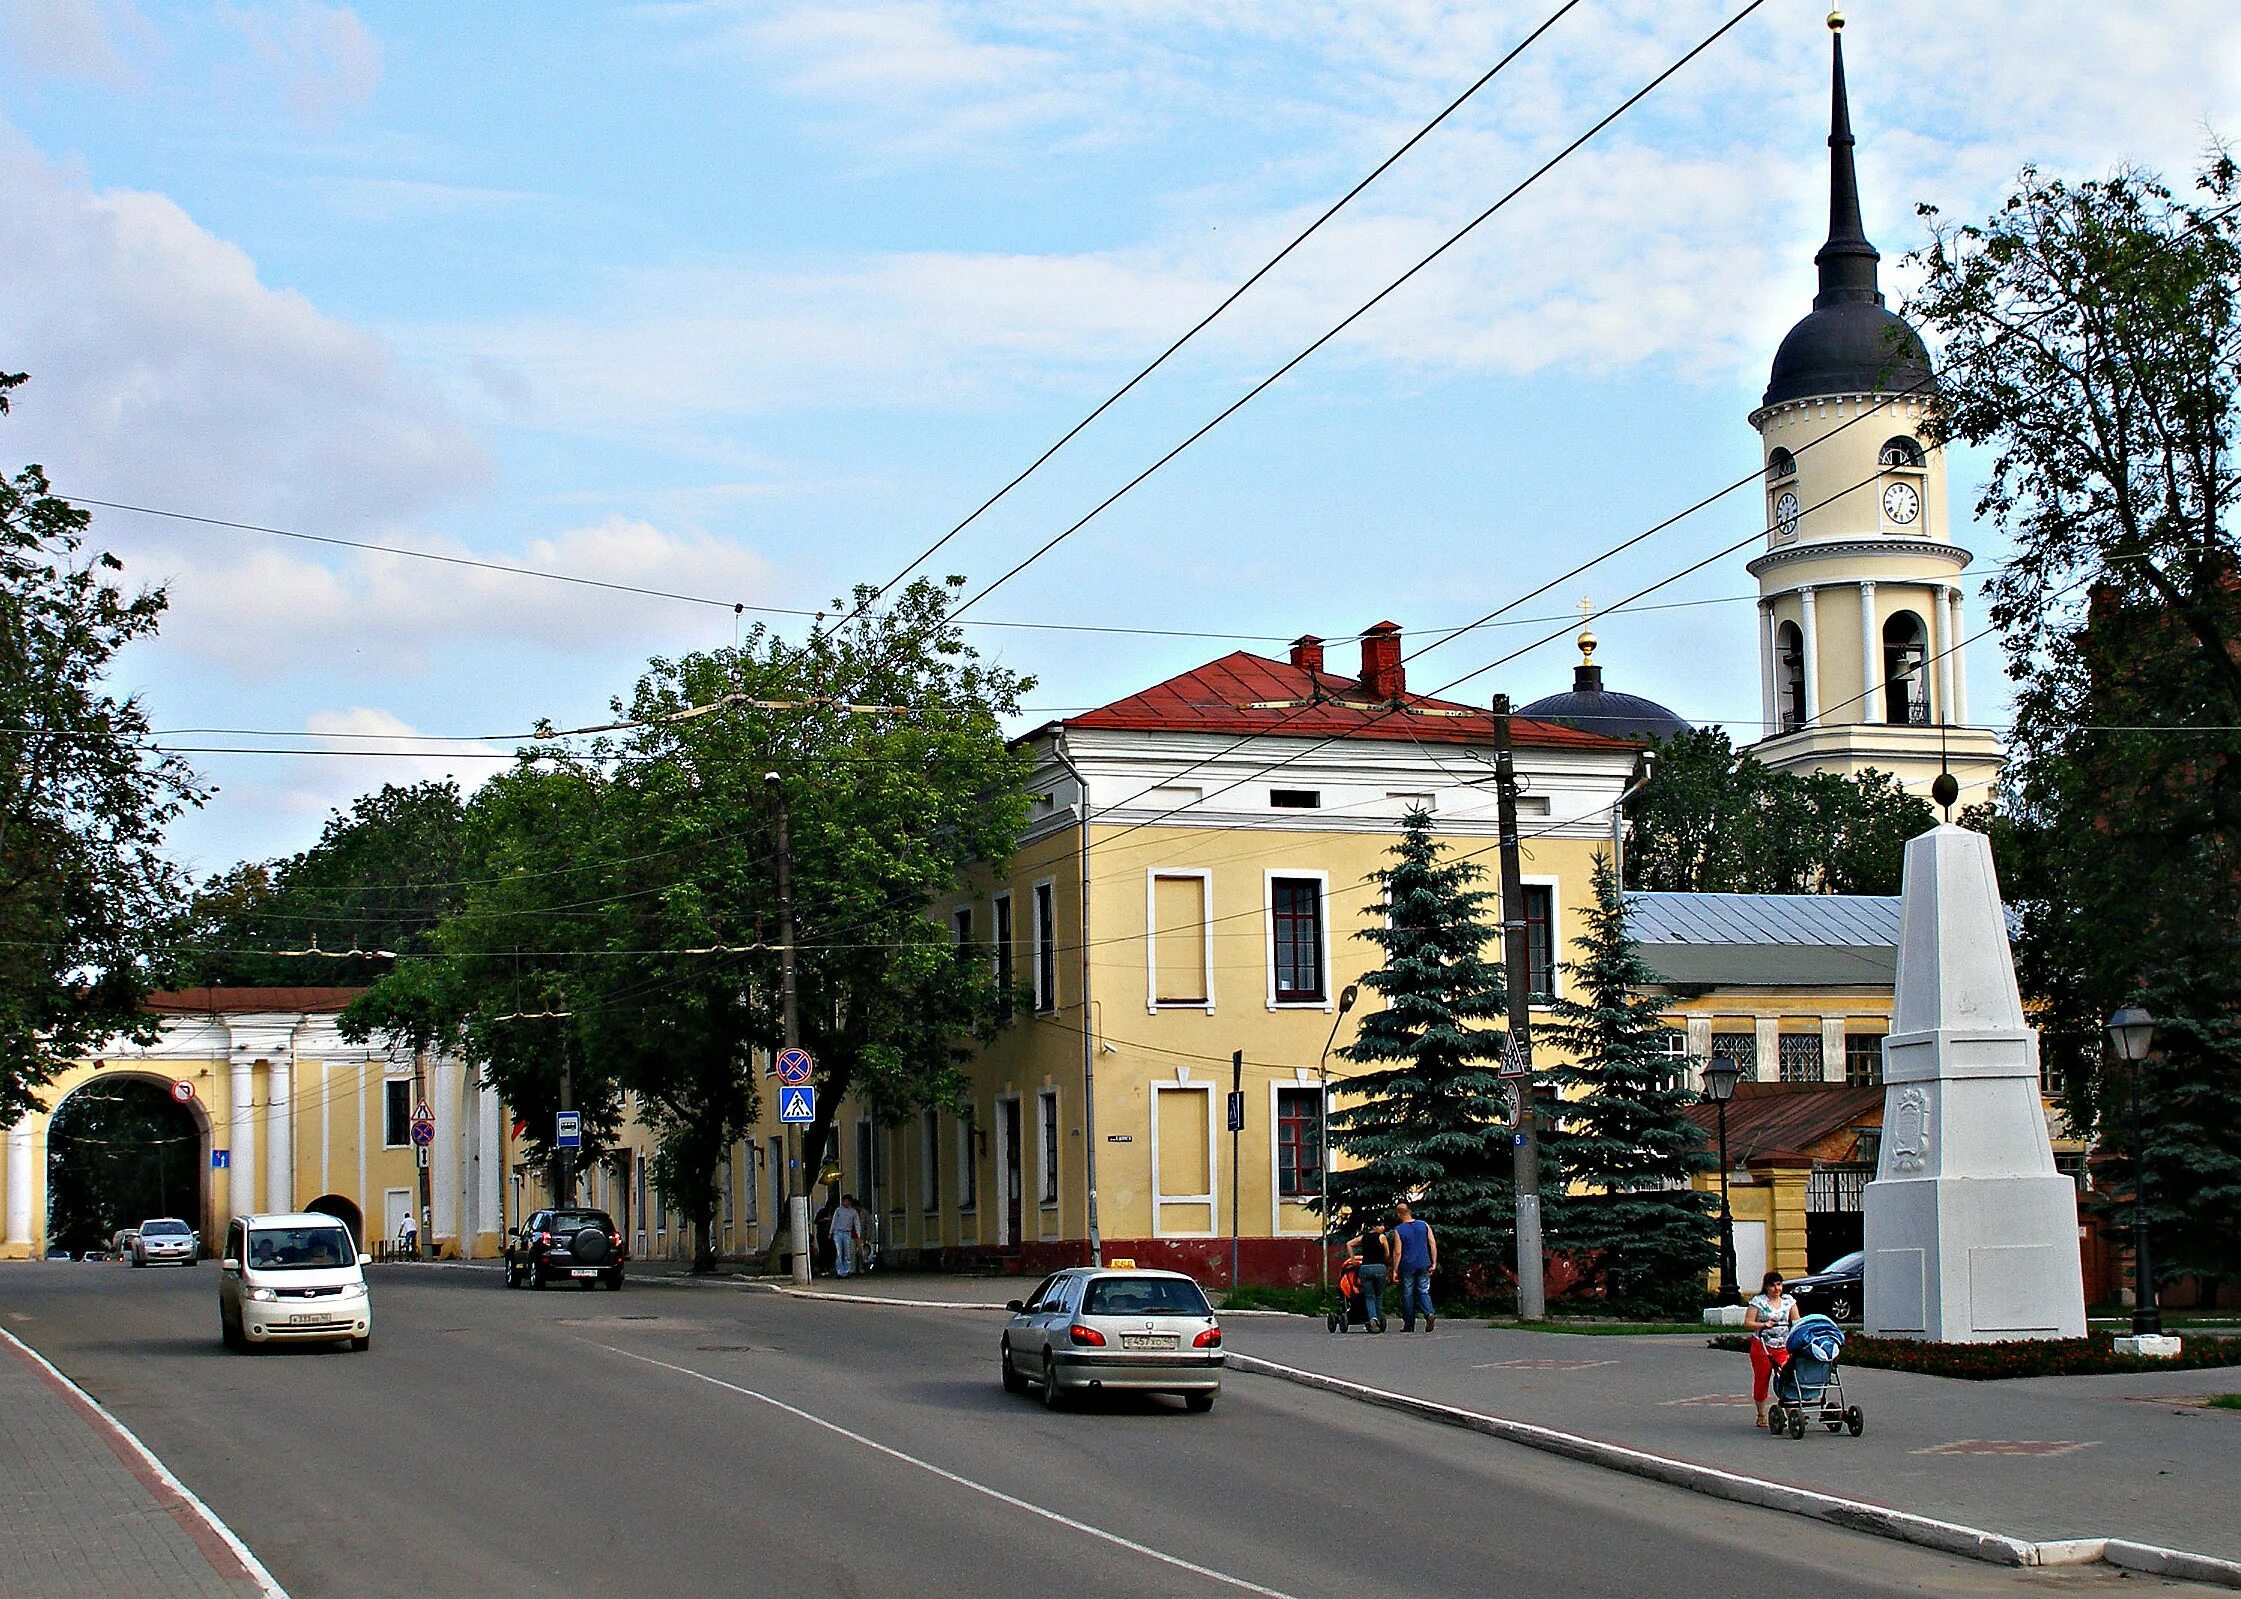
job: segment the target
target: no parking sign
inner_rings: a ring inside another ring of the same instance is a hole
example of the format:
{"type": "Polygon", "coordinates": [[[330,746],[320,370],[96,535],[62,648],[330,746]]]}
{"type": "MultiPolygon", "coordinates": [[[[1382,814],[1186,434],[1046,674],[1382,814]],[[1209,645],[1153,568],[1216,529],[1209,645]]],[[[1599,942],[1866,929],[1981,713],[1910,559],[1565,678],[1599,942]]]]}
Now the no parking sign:
{"type": "Polygon", "coordinates": [[[192,1102],[195,1097],[195,1090],[191,1080],[174,1080],[171,1086],[171,1096],[176,1103],[185,1104],[192,1102]]]}

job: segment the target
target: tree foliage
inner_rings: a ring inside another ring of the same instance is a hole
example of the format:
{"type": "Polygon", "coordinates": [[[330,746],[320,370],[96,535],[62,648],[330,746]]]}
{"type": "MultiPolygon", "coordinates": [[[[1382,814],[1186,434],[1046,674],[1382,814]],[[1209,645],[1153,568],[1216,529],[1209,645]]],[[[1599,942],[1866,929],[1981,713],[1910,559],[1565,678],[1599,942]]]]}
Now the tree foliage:
{"type": "MultiPolygon", "coordinates": [[[[62,1062],[89,1053],[112,1035],[151,1040],[156,1026],[139,1003],[161,980],[177,933],[185,886],[160,852],[165,827],[204,794],[186,763],[155,748],[140,699],[109,692],[105,679],[121,649],[155,632],[167,601],[161,590],[123,591],[118,558],[86,547],[89,514],[52,494],[43,469],[33,464],[0,483],[0,1125],[15,1120],[62,1062]]],[[[0,374],[0,415],[23,375],[0,374]]]]}
{"type": "Polygon", "coordinates": [[[1628,806],[1627,888],[1669,891],[1894,895],[1899,892],[1905,841],[1935,825],[1936,814],[1925,800],[1910,794],[1888,773],[1872,769],[1854,775],[1778,772],[1749,753],[1738,755],[1725,729],[1712,727],[1681,733],[1659,747],[1656,775],[1628,806]]]}
{"type": "Polygon", "coordinates": [[[1405,1199],[1438,1231],[1444,1257],[1463,1267],[1503,1268],[1515,1229],[1510,1117],[1499,1072],[1507,998],[1501,967],[1485,953],[1496,934],[1486,915],[1492,893],[1475,887],[1484,871],[1469,859],[1447,860],[1447,847],[1432,837],[1429,812],[1411,810],[1389,864],[1375,875],[1385,894],[1363,912],[1372,924],[1355,934],[1380,948],[1384,961],[1362,979],[1383,1002],[1366,1013],[1353,1042],[1337,1053],[1363,1070],[1347,1079],[1331,1119],[1331,1144],[1355,1163],[1330,1175],[1332,1216],[1357,1224],[1405,1199]]]}
{"type": "Polygon", "coordinates": [[[2018,698],[2001,814],[1987,817],[2007,897],[2020,913],[2019,971],[2076,1118],[2110,1148],[2128,1144],[2128,1077],[2102,1065],[2101,1023],[2120,1003],[2137,998],[2157,1017],[2158,1059],[2141,1074],[2146,1189],[2166,1272],[2230,1275],[2241,1268],[2241,745],[2241,577],[2230,524],[2237,481],[2231,457],[2241,339],[2241,243],[2235,163],[2215,154],[2189,200],[2138,171],[2073,185],[2025,171],[2003,206],[1982,224],[1934,222],[1922,289],[1908,309],[1942,339],[1947,359],[1934,436],[1992,447],[1991,477],[1977,507],[2013,542],[2014,560],[1988,586],[2018,698]]]}
{"type": "Polygon", "coordinates": [[[1591,1288],[1619,1300],[1683,1311],[1700,1304],[1706,1273],[1716,1260],[1710,1196],[1690,1188],[1690,1178],[1716,1164],[1686,1109],[1696,1098],[1675,1072],[1661,1013],[1668,1002],[1628,930],[1625,905],[1607,855],[1597,855],[1593,871],[1593,900],[1585,912],[1586,932],[1573,942],[1578,955],[1563,966],[1570,979],[1538,1034],[1565,1057],[1546,1071],[1565,1096],[1544,1145],[1566,1182],[1550,1199],[1550,1243],[1573,1256],[1591,1288]]]}

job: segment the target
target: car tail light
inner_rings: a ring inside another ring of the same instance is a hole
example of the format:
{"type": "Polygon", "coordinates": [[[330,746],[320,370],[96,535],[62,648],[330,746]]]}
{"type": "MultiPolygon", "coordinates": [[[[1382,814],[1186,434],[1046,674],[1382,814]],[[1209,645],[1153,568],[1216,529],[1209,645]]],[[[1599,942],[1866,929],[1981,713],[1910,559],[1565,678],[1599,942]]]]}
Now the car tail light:
{"type": "Polygon", "coordinates": [[[1094,1328],[1074,1323],[1069,1329],[1069,1336],[1072,1343],[1082,1346],[1095,1347],[1104,1347],[1107,1341],[1102,1333],[1094,1328]]]}
{"type": "Polygon", "coordinates": [[[535,1242],[541,1245],[549,1245],[552,1241],[552,1235],[545,1231],[539,1231],[535,1236],[535,1242]]]}
{"type": "Polygon", "coordinates": [[[1207,1328],[1194,1338],[1192,1347],[1204,1349],[1221,1347],[1222,1335],[1219,1326],[1207,1328]]]}
{"type": "Polygon", "coordinates": [[[609,1235],[612,1247],[618,1251],[622,1248],[622,1238],[618,1231],[609,1235]]]}

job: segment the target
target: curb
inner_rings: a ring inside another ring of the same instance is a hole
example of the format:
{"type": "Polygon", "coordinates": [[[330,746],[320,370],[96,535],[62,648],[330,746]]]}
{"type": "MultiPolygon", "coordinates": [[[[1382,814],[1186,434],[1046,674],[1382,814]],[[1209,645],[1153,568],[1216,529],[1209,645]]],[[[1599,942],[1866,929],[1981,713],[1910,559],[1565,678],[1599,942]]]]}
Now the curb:
{"type": "Polygon", "coordinates": [[[2104,1563],[2127,1570],[2241,1588],[2241,1563],[2113,1538],[2032,1541],[1923,1516],[1884,1505],[1809,1490],[1520,1421],[1493,1416],[1232,1352],[1225,1359],[1230,1369],[1286,1381],[1710,1496],[1803,1516],[1847,1529],[2012,1568],[2104,1563]]]}
{"type": "Polygon", "coordinates": [[[766,1292],[794,1299],[911,1308],[986,1311],[1004,1311],[1009,1307],[1005,1303],[910,1299],[887,1296],[840,1293],[763,1283],[750,1283],[746,1286],[766,1292]]]}

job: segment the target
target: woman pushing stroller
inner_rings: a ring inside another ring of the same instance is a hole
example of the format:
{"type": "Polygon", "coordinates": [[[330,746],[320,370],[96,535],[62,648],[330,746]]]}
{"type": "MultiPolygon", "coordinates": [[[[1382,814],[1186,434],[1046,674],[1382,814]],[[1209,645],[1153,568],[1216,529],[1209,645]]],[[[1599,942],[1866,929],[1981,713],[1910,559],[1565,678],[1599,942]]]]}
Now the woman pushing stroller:
{"type": "Polygon", "coordinates": [[[1744,1328],[1752,1335],[1749,1352],[1753,1375],[1753,1395],[1757,1428],[1764,1429],[1768,1422],[1770,1387],[1775,1371],[1788,1360],[1787,1337],[1799,1313],[1795,1300],[1786,1293],[1784,1280],[1780,1272],[1770,1270],[1763,1276],[1761,1292],[1751,1299],[1745,1313],[1744,1328]]]}

